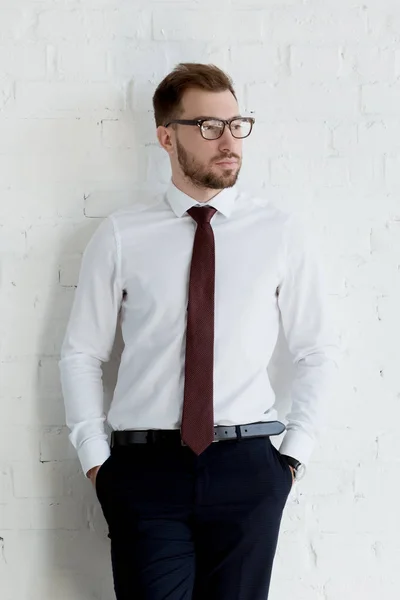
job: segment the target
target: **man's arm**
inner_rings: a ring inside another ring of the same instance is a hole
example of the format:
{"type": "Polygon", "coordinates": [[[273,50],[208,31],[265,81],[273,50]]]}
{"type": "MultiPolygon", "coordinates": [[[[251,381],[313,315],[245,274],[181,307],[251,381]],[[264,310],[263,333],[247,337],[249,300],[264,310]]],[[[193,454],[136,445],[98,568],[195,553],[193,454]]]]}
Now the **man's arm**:
{"type": "Polygon", "coordinates": [[[319,252],[314,241],[301,222],[296,216],[290,215],[285,234],[285,264],[283,280],[278,289],[278,304],[280,309],[284,331],[296,370],[291,391],[291,407],[287,417],[287,431],[279,449],[281,453],[292,457],[306,464],[310,457],[323,422],[325,409],[332,396],[332,391],[341,352],[330,309],[323,266],[319,259],[319,252]]]}
{"type": "Polygon", "coordinates": [[[83,255],[78,284],[68,325],[61,352],[61,359],[59,363],[66,415],[66,423],[70,431],[69,439],[77,450],[83,471],[86,475],[90,469],[101,464],[108,458],[110,451],[104,427],[105,416],[104,412],[102,374],[101,364],[109,360],[115,336],[117,320],[122,298],[119,245],[111,218],[107,218],[99,227],[91,239],[83,255]]]}

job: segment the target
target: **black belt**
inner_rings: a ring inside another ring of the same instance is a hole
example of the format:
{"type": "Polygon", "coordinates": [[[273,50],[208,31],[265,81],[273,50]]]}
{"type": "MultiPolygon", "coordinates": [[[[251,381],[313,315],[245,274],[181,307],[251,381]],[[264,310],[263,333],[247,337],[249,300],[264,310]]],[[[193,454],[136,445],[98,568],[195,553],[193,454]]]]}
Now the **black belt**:
{"type": "MultiPolygon", "coordinates": [[[[110,446],[123,446],[135,444],[179,442],[183,446],[187,445],[182,441],[180,429],[160,430],[162,429],[151,429],[149,430],[118,430],[112,431],[110,446]]],[[[226,426],[222,425],[214,427],[214,442],[226,440],[271,436],[280,434],[286,429],[285,425],[279,421],[262,422],[252,423],[242,425],[226,426]]]]}

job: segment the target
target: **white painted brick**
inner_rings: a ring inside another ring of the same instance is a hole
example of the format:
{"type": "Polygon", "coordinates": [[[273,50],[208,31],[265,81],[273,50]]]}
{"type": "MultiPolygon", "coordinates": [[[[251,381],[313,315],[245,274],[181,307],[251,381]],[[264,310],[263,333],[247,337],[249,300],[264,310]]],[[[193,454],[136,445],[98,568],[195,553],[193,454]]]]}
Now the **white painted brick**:
{"type": "Polygon", "coordinates": [[[400,438],[397,431],[392,432],[388,431],[388,432],[380,434],[378,437],[378,456],[382,461],[389,462],[398,461],[400,456],[400,438]]]}
{"type": "Polygon", "coordinates": [[[396,7],[389,5],[388,10],[382,9],[384,7],[370,6],[366,12],[369,39],[375,43],[392,43],[396,41],[400,25],[400,14],[398,8],[398,4],[396,7]]]}
{"type": "MultiPolygon", "coordinates": [[[[269,7],[275,8],[278,4],[277,0],[229,0],[230,3],[235,6],[242,7],[248,9],[256,8],[269,7]]],[[[302,0],[285,0],[285,6],[290,6],[300,5],[303,3],[302,0]]],[[[212,4],[213,0],[206,0],[212,4]]]]}
{"type": "Polygon", "coordinates": [[[313,520],[315,526],[320,533],[324,533],[361,534],[359,533],[371,534],[375,533],[381,535],[386,533],[390,533],[394,523],[398,523],[397,508],[397,503],[395,499],[391,498],[384,498],[385,510],[382,510],[382,497],[378,500],[367,498],[358,498],[350,495],[332,496],[325,496],[323,502],[310,504],[309,509],[309,518],[313,520]]]}
{"type": "Polygon", "coordinates": [[[118,77],[131,79],[134,75],[135,80],[154,81],[160,81],[167,73],[170,67],[168,58],[170,50],[155,42],[149,42],[138,45],[131,42],[124,42],[124,44],[119,43],[115,43],[110,46],[109,52],[112,66],[112,70],[118,77]]]}
{"type": "Polygon", "coordinates": [[[310,175],[314,186],[315,185],[322,185],[328,187],[342,187],[348,184],[350,167],[349,162],[347,159],[340,157],[329,157],[321,159],[313,158],[310,164],[310,175]]]}
{"type": "Polygon", "coordinates": [[[95,183],[99,185],[119,186],[130,185],[138,182],[143,172],[141,163],[144,159],[144,154],[139,148],[131,149],[111,150],[99,148],[95,153],[87,153],[84,149],[77,146],[75,151],[67,151],[50,154],[21,155],[18,165],[12,155],[0,155],[0,185],[13,187],[18,185],[22,177],[24,186],[32,185],[37,188],[42,180],[44,185],[52,183],[56,189],[56,184],[70,185],[71,181],[78,182],[88,188],[95,183]]]}
{"type": "MultiPolygon", "coordinates": [[[[65,569],[69,574],[82,572],[83,565],[88,566],[87,561],[88,556],[93,556],[93,561],[90,561],[90,569],[94,580],[101,576],[109,559],[109,548],[106,542],[93,535],[92,531],[84,529],[80,531],[61,529],[36,530],[32,529],[19,530],[4,532],[8,564],[13,567],[21,564],[29,565],[33,573],[40,573],[53,572],[60,569],[65,569]],[[48,552],[49,547],[52,551],[48,552]]],[[[92,502],[95,497],[92,493],[92,502]]]]}
{"type": "Polygon", "coordinates": [[[35,117],[46,116],[63,112],[81,112],[101,110],[112,112],[121,111],[124,107],[124,95],[122,89],[110,84],[92,82],[82,83],[66,83],[52,82],[28,83],[24,82],[16,85],[16,99],[17,109],[35,117]]]}
{"type": "Polygon", "coordinates": [[[81,260],[81,254],[76,256],[69,256],[64,259],[60,265],[59,273],[59,277],[60,285],[66,287],[77,287],[80,266],[81,260]]]}
{"type": "Polygon", "coordinates": [[[32,459],[39,459],[39,434],[37,428],[31,427],[26,427],[22,428],[18,426],[8,425],[3,422],[0,431],[0,455],[3,461],[19,460],[22,461],[32,459]]]}
{"type": "Polygon", "coordinates": [[[400,120],[393,119],[373,119],[359,124],[358,129],[358,147],[365,153],[388,154],[400,152],[400,120]]]}
{"type": "MultiPolygon", "coordinates": [[[[6,228],[6,223],[0,223],[0,251],[3,257],[8,253],[14,254],[23,254],[26,250],[27,246],[26,241],[26,229],[23,225],[19,226],[10,224],[6,228]]],[[[2,161],[0,156],[0,174],[2,161]]]]}
{"type": "Polygon", "coordinates": [[[65,425],[65,412],[64,405],[61,394],[57,396],[54,392],[40,397],[40,404],[39,409],[35,404],[40,392],[38,386],[34,386],[29,392],[21,396],[15,397],[8,396],[6,400],[12,407],[12,414],[8,420],[10,425],[24,431],[26,427],[57,427],[65,425]]]}
{"type": "Polygon", "coordinates": [[[26,10],[24,11],[17,8],[8,7],[0,7],[0,42],[4,40],[21,40],[27,33],[32,24],[32,18],[33,16],[31,12],[26,10]]]}
{"type": "Polygon", "coordinates": [[[61,388],[59,375],[58,358],[44,358],[44,357],[39,360],[37,372],[37,390],[41,398],[49,397],[50,399],[54,399],[54,405],[56,402],[56,398],[61,396],[61,388]]]}
{"type": "Polygon", "coordinates": [[[366,38],[366,21],[361,7],[353,6],[342,9],[331,9],[324,7],[320,4],[314,6],[301,6],[297,7],[287,6],[276,6],[271,11],[273,16],[272,25],[272,40],[294,43],[311,42],[333,43],[354,42],[366,38]]]}
{"type": "MultiPolygon", "coordinates": [[[[12,499],[12,478],[11,469],[9,465],[4,464],[0,464],[0,504],[8,502],[12,499]]],[[[0,546],[1,548],[1,541],[0,546]]]]}
{"type": "Polygon", "coordinates": [[[258,81],[259,82],[275,80],[287,72],[287,53],[286,49],[275,44],[270,44],[266,41],[263,43],[242,44],[239,46],[233,46],[231,50],[231,63],[229,66],[229,71],[235,83],[236,82],[246,83],[258,81]]]}
{"type": "Polygon", "coordinates": [[[34,600],[39,600],[42,598],[53,598],[57,600],[67,600],[72,597],[77,600],[85,600],[85,590],[89,589],[94,598],[105,600],[113,595],[114,591],[111,578],[106,567],[109,563],[104,558],[101,562],[103,568],[102,572],[94,576],[83,573],[81,569],[77,569],[73,576],[62,567],[50,573],[40,573],[33,578],[29,588],[29,592],[34,600]]]}
{"type": "Polygon", "coordinates": [[[86,217],[93,218],[105,217],[115,210],[117,210],[134,202],[135,198],[132,192],[123,192],[112,190],[94,190],[85,198],[85,213],[86,217]]]}
{"type": "Polygon", "coordinates": [[[385,177],[388,190],[398,192],[400,188],[400,155],[395,156],[385,156],[385,177]]]}
{"type": "Polygon", "coordinates": [[[153,117],[152,100],[155,90],[154,84],[143,82],[138,83],[133,80],[131,80],[128,85],[127,90],[127,101],[129,109],[134,113],[142,113],[146,112],[153,117]]]}
{"type": "Polygon", "coordinates": [[[22,578],[20,575],[20,567],[16,567],[12,568],[6,565],[4,560],[0,565],[0,571],[2,586],[4,593],[2,593],[2,600],[12,600],[16,597],[23,598],[27,596],[29,587],[26,577],[22,578]]]}
{"type": "MultiPolygon", "coordinates": [[[[137,131],[138,129],[138,124],[132,120],[123,119],[104,119],[101,124],[102,143],[105,148],[136,148],[138,143],[148,143],[148,139],[140,139],[137,131]]],[[[154,144],[156,139],[154,122],[151,123],[154,136],[152,140],[154,144]]],[[[144,118],[150,120],[147,114],[144,118]]]]}
{"type": "Polygon", "coordinates": [[[394,81],[396,76],[395,69],[395,52],[393,48],[379,47],[359,44],[355,47],[350,45],[343,48],[342,53],[342,57],[341,74],[356,79],[362,83],[386,81],[394,81]]]}
{"type": "Polygon", "coordinates": [[[15,105],[15,85],[10,75],[6,75],[0,72],[0,108],[6,115],[8,111],[13,109],[15,105]]]}
{"type": "Polygon", "coordinates": [[[288,158],[283,158],[271,159],[271,183],[274,185],[294,186],[299,185],[307,185],[310,180],[310,166],[309,161],[301,158],[288,158]]]}
{"type": "Polygon", "coordinates": [[[33,461],[32,462],[16,463],[13,464],[13,492],[15,498],[56,498],[62,496],[64,492],[63,473],[63,468],[62,464],[50,463],[44,463],[33,461]]]}
{"type": "Polygon", "coordinates": [[[32,359],[31,357],[22,359],[19,356],[17,361],[4,361],[0,362],[0,397],[3,398],[9,397],[16,398],[29,395],[35,387],[38,364],[38,360],[32,359]],[[22,368],[24,372],[24,378],[18,376],[22,368]]]}
{"type": "Polygon", "coordinates": [[[25,317],[21,316],[17,329],[13,325],[17,316],[17,310],[13,309],[10,313],[11,318],[2,328],[2,339],[4,358],[11,359],[20,356],[25,356],[38,354],[53,355],[58,353],[63,337],[63,323],[57,319],[40,321],[32,319],[31,316],[25,317]]]}
{"type": "Polygon", "coordinates": [[[385,168],[384,158],[382,155],[378,156],[363,156],[361,161],[357,154],[353,154],[349,160],[350,184],[360,190],[364,189],[367,193],[373,190],[380,190],[384,187],[385,175],[384,166],[385,168]]]}
{"type": "Polygon", "coordinates": [[[316,462],[323,462],[327,464],[331,460],[344,466],[351,469],[358,463],[368,464],[368,461],[372,461],[376,458],[377,452],[377,445],[376,436],[371,435],[369,432],[365,432],[352,428],[349,427],[335,430],[330,430],[324,433],[323,439],[320,439],[317,444],[318,448],[313,455],[316,462]]]}
{"type": "Polygon", "coordinates": [[[313,498],[313,502],[318,501],[321,496],[338,494],[343,493],[348,493],[352,491],[354,483],[354,469],[346,468],[339,463],[337,467],[330,464],[328,469],[324,463],[315,463],[311,462],[307,469],[306,477],[299,484],[299,488],[305,497],[313,498]]]}
{"type": "Polygon", "coordinates": [[[129,187],[141,180],[143,171],[144,151],[137,145],[133,148],[125,148],[110,150],[106,148],[98,149],[95,154],[89,155],[85,170],[84,179],[89,183],[88,188],[90,191],[90,186],[96,185],[96,187],[104,186],[109,188],[114,187],[118,189],[129,187]]]}
{"type": "Polygon", "coordinates": [[[400,114],[400,84],[397,83],[390,85],[382,83],[383,84],[367,84],[362,86],[362,110],[365,115],[385,115],[388,117],[396,116],[397,118],[400,114]]]}
{"type": "Polygon", "coordinates": [[[24,222],[29,223],[41,220],[51,219],[56,220],[60,218],[80,220],[83,214],[84,185],[80,188],[76,180],[74,186],[74,182],[65,183],[62,187],[48,182],[40,182],[35,185],[33,183],[27,187],[17,185],[11,189],[6,189],[0,191],[2,201],[0,203],[0,223],[7,223],[12,224],[16,222],[24,222]],[[37,198],[37,202],[32,202],[33,197],[37,198]]]}
{"type": "Polygon", "coordinates": [[[325,84],[297,84],[293,81],[283,81],[275,86],[267,84],[248,85],[248,103],[247,110],[254,110],[256,118],[260,114],[266,114],[269,118],[273,117],[281,119],[311,119],[343,118],[355,117],[358,113],[358,99],[359,93],[357,87],[351,85],[335,83],[325,84]]]}
{"type": "Polygon", "coordinates": [[[147,181],[154,181],[158,183],[168,184],[171,177],[170,165],[167,153],[161,147],[155,146],[148,146],[146,149],[146,155],[148,159],[148,164],[147,181]]]}
{"type": "Polygon", "coordinates": [[[70,119],[60,120],[55,118],[23,119],[12,117],[1,121],[0,153],[9,154],[45,154],[62,150],[74,151],[78,148],[89,150],[94,146],[98,146],[100,142],[100,126],[95,120],[83,119],[70,119]]]}
{"type": "Polygon", "coordinates": [[[103,44],[98,44],[89,43],[83,44],[78,42],[74,44],[66,43],[57,45],[57,78],[62,80],[75,81],[107,81],[109,77],[108,68],[108,57],[106,49],[103,44]]]}
{"type": "Polygon", "coordinates": [[[295,45],[290,47],[290,71],[292,76],[298,78],[302,81],[320,81],[333,80],[337,78],[339,74],[340,58],[340,49],[336,46],[295,45]]]}
{"type": "Polygon", "coordinates": [[[338,152],[340,154],[344,154],[359,150],[359,139],[358,134],[359,128],[359,124],[349,121],[342,122],[333,122],[330,126],[332,137],[332,151],[338,152]]]}
{"type": "MultiPolygon", "coordinates": [[[[231,63],[229,59],[230,51],[231,47],[219,39],[206,42],[192,40],[176,41],[165,50],[168,68],[164,75],[174,68],[177,63],[184,62],[198,62],[215,64],[222,69],[232,72],[230,68],[231,63]]],[[[237,96],[241,91],[237,89],[237,96]]],[[[235,88],[240,88],[237,84],[235,88]]]]}
{"type": "Polygon", "coordinates": [[[76,458],[76,454],[70,443],[68,438],[69,432],[66,427],[56,427],[47,429],[43,434],[40,441],[40,461],[62,461],[69,459],[76,458]]]}
{"type": "Polygon", "coordinates": [[[8,43],[7,45],[0,45],[0,74],[6,74],[13,78],[22,78],[26,80],[44,79],[46,76],[46,48],[44,44],[31,43],[25,45],[8,43]]]}
{"type": "Polygon", "coordinates": [[[395,475],[397,470],[396,465],[372,465],[371,464],[361,466],[355,470],[355,481],[354,490],[357,497],[364,498],[374,499],[378,501],[383,498],[395,496],[396,490],[396,482],[395,475]]]}
{"type": "MultiPolygon", "coordinates": [[[[270,156],[278,156],[287,155],[304,157],[307,156],[320,156],[328,153],[329,149],[330,132],[327,126],[323,122],[305,121],[294,121],[289,119],[286,121],[274,121],[264,120],[269,115],[265,110],[265,115],[260,113],[260,118],[256,120],[254,131],[254,136],[248,139],[251,144],[256,137],[267,140],[265,147],[265,153],[270,156]]],[[[247,145],[244,152],[247,153],[247,145]]],[[[259,142],[256,140],[255,145],[259,142]]]]}
{"type": "Polygon", "coordinates": [[[388,260],[393,256],[394,261],[398,262],[400,255],[400,221],[392,221],[388,221],[382,225],[378,225],[371,228],[371,253],[379,253],[380,256],[384,256],[388,260]]]}
{"type": "Polygon", "coordinates": [[[46,500],[31,498],[23,499],[15,499],[11,502],[5,505],[0,505],[0,530],[27,529],[62,529],[75,530],[84,527],[85,520],[82,509],[76,505],[76,502],[65,498],[62,499],[46,500]]]}
{"type": "MultiPolygon", "coordinates": [[[[377,311],[379,320],[383,323],[393,327],[395,331],[397,327],[400,327],[400,315],[398,309],[398,305],[396,299],[397,294],[396,293],[391,296],[382,296],[377,298],[377,311]]],[[[397,290],[400,290],[400,280],[398,283],[397,290]]]]}
{"type": "Polygon", "coordinates": [[[321,585],[319,586],[315,584],[316,573],[314,569],[311,576],[304,581],[298,578],[289,578],[286,565],[286,569],[282,567],[282,573],[279,577],[274,568],[274,576],[271,581],[270,590],[271,598],[278,600],[284,600],[288,598],[294,597],[298,600],[325,600],[324,593],[321,585]]]}
{"type": "Polygon", "coordinates": [[[328,580],[324,586],[324,600],[336,600],[348,596],[356,598],[361,598],[364,600],[375,600],[378,596],[390,600],[396,600],[396,596],[398,592],[395,585],[390,581],[384,580],[380,577],[375,579],[365,573],[361,575],[355,575],[344,576],[339,580],[332,577],[328,580]]]}
{"type": "MultiPolygon", "coordinates": [[[[98,227],[98,223],[94,222],[88,218],[77,223],[72,223],[56,221],[50,225],[49,223],[35,223],[27,230],[27,249],[30,258],[34,259],[43,258],[48,252],[61,252],[67,255],[77,253],[82,253],[95,229],[98,227]]],[[[53,261],[54,254],[51,259],[53,261]]]]}
{"type": "Polygon", "coordinates": [[[27,314],[39,316],[41,299],[58,283],[58,274],[54,263],[44,264],[39,261],[31,260],[26,257],[17,258],[14,254],[10,258],[3,259],[2,268],[2,277],[3,293],[7,294],[8,298],[13,305],[18,304],[18,296],[23,302],[17,307],[27,314]]]}
{"type": "Polygon", "coordinates": [[[38,23],[36,31],[39,38],[58,42],[73,39],[79,41],[86,39],[94,39],[107,37],[108,27],[105,11],[99,10],[86,10],[82,7],[74,9],[67,9],[63,10],[61,6],[50,10],[43,10],[38,15],[38,23]]]}
{"type": "Polygon", "coordinates": [[[376,559],[376,555],[374,547],[375,539],[373,535],[369,534],[354,534],[343,532],[339,534],[325,534],[313,536],[311,543],[316,563],[316,567],[319,577],[328,580],[332,575],[332,567],[336,572],[340,572],[342,577],[354,576],[356,575],[360,576],[367,573],[371,576],[380,577],[380,572],[379,565],[376,559]]]}
{"type": "Polygon", "coordinates": [[[392,540],[384,537],[375,541],[374,548],[377,563],[383,580],[395,581],[397,579],[395,575],[398,567],[400,556],[400,546],[398,538],[392,540]]]}
{"type": "MultiPolygon", "coordinates": [[[[272,186],[270,179],[270,161],[267,153],[260,152],[260,149],[256,142],[256,138],[248,138],[245,149],[240,176],[240,186],[246,189],[250,187],[253,189],[254,184],[260,184],[264,185],[268,182],[272,186]],[[254,168],[260,173],[260,177],[254,182],[254,168]]],[[[272,189],[277,190],[277,185],[272,189]]]]}
{"type": "MultiPolygon", "coordinates": [[[[126,40],[150,40],[152,29],[152,11],[143,9],[141,5],[132,5],[129,3],[116,4],[114,9],[105,10],[104,15],[108,30],[108,36],[115,38],[126,40]]],[[[177,15],[175,11],[174,16],[177,15]]]]}
{"type": "Polygon", "coordinates": [[[164,41],[180,41],[184,40],[207,41],[211,40],[245,42],[255,42],[264,40],[265,30],[268,26],[266,13],[262,11],[256,11],[234,10],[225,12],[214,10],[211,16],[208,11],[195,10],[180,10],[174,13],[174,19],[168,19],[168,13],[161,11],[155,12],[153,18],[153,35],[155,40],[164,41]],[[224,23],[223,28],[220,23],[224,23]]]}
{"type": "Polygon", "coordinates": [[[291,565],[290,571],[291,575],[294,579],[306,577],[310,578],[314,570],[314,558],[310,552],[308,552],[301,534],[293,535],[292,531],[290,533],[283,530],[280,538],[274,563],[274,569],[277,577],[283,576],[286,571],[287,575],[287,563],[291,565]]]}

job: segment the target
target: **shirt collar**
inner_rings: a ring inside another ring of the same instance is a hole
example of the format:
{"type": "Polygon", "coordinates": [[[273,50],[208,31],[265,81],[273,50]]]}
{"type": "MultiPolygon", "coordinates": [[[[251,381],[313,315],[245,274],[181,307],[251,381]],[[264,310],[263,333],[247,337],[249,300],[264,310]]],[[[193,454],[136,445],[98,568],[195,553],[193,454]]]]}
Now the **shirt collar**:
{"type": "Polygon", "coordinates": [[[181,217],[191,208],[199,204],[202,206],[211,206],[215,208],[226,217],[230,217],[233,211],[235,202],[238,192],[236,185],[230,188],[225,188],[207,203],[200,203],[189,196],[177,188],[171,180],[166,191],[166,198],[177,217],[181,217]]]}

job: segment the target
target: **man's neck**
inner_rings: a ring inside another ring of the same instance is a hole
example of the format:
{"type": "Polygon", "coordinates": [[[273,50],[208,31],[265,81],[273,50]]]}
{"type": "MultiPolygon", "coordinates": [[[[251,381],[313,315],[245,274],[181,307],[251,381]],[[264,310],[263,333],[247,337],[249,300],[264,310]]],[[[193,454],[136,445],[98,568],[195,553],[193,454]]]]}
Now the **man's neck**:
{"type": "Polygon", "coordinates": [[[209,188],[201,188],[196,186],[189,181],[178,179],[172,176],[172,183],[181,191],[198,202],[201,203],[206,203],[219,194],[223,190],[217,190],[209,188]]]}

